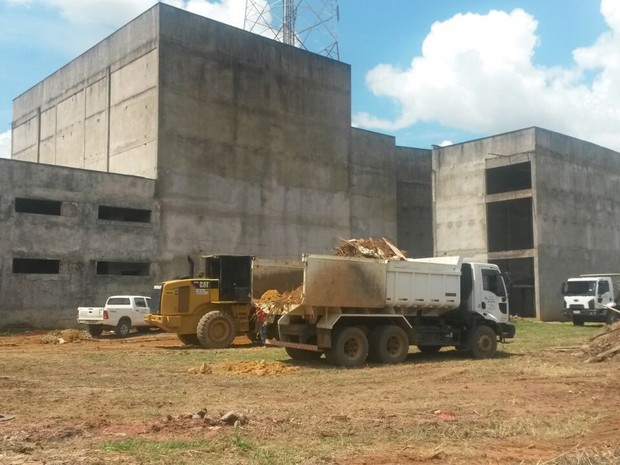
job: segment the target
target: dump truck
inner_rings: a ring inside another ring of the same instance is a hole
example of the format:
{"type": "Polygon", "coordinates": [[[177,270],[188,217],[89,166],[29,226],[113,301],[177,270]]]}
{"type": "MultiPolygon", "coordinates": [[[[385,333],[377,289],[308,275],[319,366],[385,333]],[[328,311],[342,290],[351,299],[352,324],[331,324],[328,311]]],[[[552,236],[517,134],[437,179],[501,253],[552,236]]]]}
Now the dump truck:
{"type": "Polygon", "coordinates": [[[497,343],[515,337],[515,326],[510,322],[508,294],[504,277],[496,265],[485,263],[466,263],[459,257],[395,260],[306,255],[302,259],[304,271],[302,301],[289,305],[277,316],[271,318],[273,327],[266,344],[284,347],[291,358],[301,360],[315,360],[324,354],[329,362],[338,366],[353,367],[362,365],[368,360],[379,363],[398,363],[404,361],[411,345],[416,345],[422,353],[433,353],[448,345],[479,358],[491,357],[496,353],[497,343]]]}
{"type": "Polygon", "coordinates": [[[615,308],[620,302],[620,273],[600,273],[596,274],[583,274],[578,277],[570,278],[562,284],[562,293],[564,302],[563,313],[574,325],[581,326],[586,322],[604,322],[611,324],[620,320],[620,312],[615,308]]]}
{"type": "Polygon", "coordinates": [[[151,312],[143,317],[146,322],[165,331],[176,333],[180,341],[187,345],[200,345],[206,348],[224,348],[230,346],[236,336],[246,336],[252,341],[258,341],[261,322],[252,303],[253,298],[258,298],[268,290],[283,291],[300,286],[303,276],[302,265],[300,261],[261,259],[252,256],[222,255],[206,255],[201,257],[204,264],[204,270],[194,275],[194,261],[188,256],[189,270],[186,276],[157,283],[154,287],[151,303],[151,312]]]}

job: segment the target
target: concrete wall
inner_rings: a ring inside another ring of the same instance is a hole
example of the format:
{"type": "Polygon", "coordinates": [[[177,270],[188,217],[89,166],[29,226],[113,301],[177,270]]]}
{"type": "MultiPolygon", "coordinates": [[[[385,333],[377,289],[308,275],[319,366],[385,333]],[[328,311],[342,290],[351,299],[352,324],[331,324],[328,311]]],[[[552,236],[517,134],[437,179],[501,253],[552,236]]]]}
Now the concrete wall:
{"type": "Polygon", "coordinates": [[[150,296],[154,277],[160,272],[156,261],[159,217],[158,209],[153,200],[154,181],[130,176],[112,175],[82,170],[49,166],[12,160],[0,159],[0,269],[0,329],[19,326],[40,328],[76,326],[76,307],[83,305],[102,305],[110,294],[145,293],[150,296]],[[151,263],[149,276],[128,276],[96,275],[96,261],[146,262],[151,263]],[[140,223],[99,219],[98,210],[100,205],[150,210],[152,219],[147,223],[140,223]],[[60,260],[58,274],[14,273],[12,261],[16,258],[60,260]],[[16,198],[60,201],[60,215],[16,212],[16,198]]]}
{"type": "Polygon", "coordinates": [[[210,20],[160,4],[160,73],[159,152],[157,194],[162,203],[163,265],[170,274],[185,268],[185,255],[204,253],[236,253],[272,257],[296,257],[302,252],[328,252],[339,236],[349,236],[351,210],[349,170],[350,131],[350,66],[210,20]]]}
{"type": "Polygon", "coordinates": [[[531,128],[445,147],[433,147],[432,154],[434,205],[434,233],[435,255],[463,255],[471,260],[488,260],[486,212],[486,191],[485,168],[510,163],[511,157],[520,157],[535,150],[535,128],[531,128]]]}
{"type": "Polygon", "coordinates": [[[154,178],[156,173],[158,101],[157,80],[158,61],[157,40],[158,9],[154,7],[15,99],[13,104],[12,159],[154,178]]]}
{"type": "Polygon", "coordinates": [[[396,243],[397,239],[397,207],[396,194],[397,190],[396,177],[395,141],[394,137],[354,128],[351,131],[350,184],[351,218],[351,237],[384,237],[396,243]]]}
{"type": "Polygon", "coordinates": [[[539,317],[546,320],[561,319],[562,297],[560,293],[561,283],[570,277],[585,273],[620,272],[620,200],[618,196],[620,189],[620,153],[574,138],[537,128],[536,133],[536,230],[538,253],[538,280],[541,284],[538,294],[538,307],[543,310],[539,317]]]}
{"type": "Polygon", "coordinates": [[[429,257],[433,255],[433,222],[431,168],[432,164],[431,151],[427,149],[422,149],[403,147],[395,147],[396,165],[397,228],[397,238],[398,246],[407,252],[407,256],[412,258],[429,257]]]}

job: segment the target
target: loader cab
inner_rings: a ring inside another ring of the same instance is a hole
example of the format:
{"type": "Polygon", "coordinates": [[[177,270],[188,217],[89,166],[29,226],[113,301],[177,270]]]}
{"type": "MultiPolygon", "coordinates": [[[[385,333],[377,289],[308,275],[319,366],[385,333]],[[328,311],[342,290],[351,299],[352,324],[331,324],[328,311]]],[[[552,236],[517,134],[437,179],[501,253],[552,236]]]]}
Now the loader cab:
{"type": "Polygon", "coordinates": [[[205,264],[205,279],[218,280],[219,284],[219,298],[221,302],[232,302],[247,303],[251,302],[252,273],[251,269],[253,256],[219,255],[203,256],[205,264]]]}

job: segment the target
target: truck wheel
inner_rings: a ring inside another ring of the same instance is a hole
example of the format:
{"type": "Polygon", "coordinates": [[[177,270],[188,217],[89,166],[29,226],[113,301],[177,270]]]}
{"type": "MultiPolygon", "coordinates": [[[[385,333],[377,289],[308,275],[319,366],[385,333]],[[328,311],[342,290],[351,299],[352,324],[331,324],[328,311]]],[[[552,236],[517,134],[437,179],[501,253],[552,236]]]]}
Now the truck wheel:
{"type": "Polygon", "coordinates": [[[401,327],[391,325],[375,327],[371,332],[369,338],[369,356],[374,361],[381,363],[394,364],[403,362],[407,356],[409,348],[409,342],[407,334],[401,327]]]}
{"type": "Polygon", "coordinates": [[[196,334],[177,334],[178,339],[185,345],[192,346],[199,346],[200,342],[196,334]]]}
{"type": "Polygon", "coordinates": [[[476,327],[473,337],[473,345],[471,351],[474,358],[481,359],[489,358],[495,355],[497,347],[497,336],[494,330],[488,326],[484,325],[476,327]]]}
{"type": "Polygon", "coordinates": [[[367,359],[369,347],[367,337],[362,329],[355,327],[342,327],[334,332],[332,336],[332,347],[325,352],[328,362],[338,366],[349,367],[357,367],[362,365],[367,359]]]}
{"type": "Polygon", "coordinates": [[[131,322],[130,320],[126,318],[122,318],[118,323],[115,330],[115,335],[120,338],[124,338],[128,336],[129,336],[131,329],[131,322]]]}
{"type": "Polygon", "coordinates": [[[418,345],[417,347],[422,354],[435,354],[440,351],[441,347],[442,346],[436,345],[418,345]]]}
{"type": "Polygon", "coordinates": [[[103,331],[103,325],[88,325],[87,330],[91,337],[100,337],[103,331]]]}
{"type": "Polygon", "coordinates": [[[612,310],[608,310],[606,320],[607,325],[611,325],[618,321],[620,321],[620,314],[612,310]]]}
{"type": "Polygon", "coordinates": [[[197,336],[202,346],[206,348],[225,348],[230,346],[236,335],[234,321],[232,317],[227,313],[219,310],[215,310],[207,313],[201,318],[197,326],[197,336]]]}
{"type": "Polygon", "coordinates": [[[299,349],[295,348],[285,347],[285,351],[293,360],[308,361],[314,361],[318,360],[321,356],[322,352],[311,351],[307,350],[299,349]]]}
{"type": "Polygon", "coordinates": [[[584,320],[580,317],[573,316],[572,319],[573,324],[576,326],[583,326],[584,324],[584,320]]]}

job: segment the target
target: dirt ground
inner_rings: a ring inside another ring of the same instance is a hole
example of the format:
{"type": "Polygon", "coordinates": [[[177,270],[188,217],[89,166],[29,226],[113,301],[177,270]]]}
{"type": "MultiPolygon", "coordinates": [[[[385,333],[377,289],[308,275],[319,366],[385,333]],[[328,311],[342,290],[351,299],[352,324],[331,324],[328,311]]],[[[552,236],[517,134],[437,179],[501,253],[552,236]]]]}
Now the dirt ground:
{"type": "MultiPolygon", "coordinates": [[[[541,348],[538,342],[505,344],[499,357],[489,360],[471,360],[446,348],[434,356],[425,356],[413,348],[406,363],[394,366],[368,366],[358,369],[331,368],[324,360],[311,364],[294,363],[282,349],[254,346],[239,338],[233,348],[209,351],[182,346],[175,335],[163,333],[144,334],[118,340],[109,335],[94,340],[80,331],[31,333],[0,336],[0,464],[206,463],[383,465],[392,464],[535,464],[620,463],[620,356],[598,363],[585,363],[586,356],[574,342],[541,348]]],[[[584,342],[597,330],[587,330],[583,337],[584,342]]]]}

